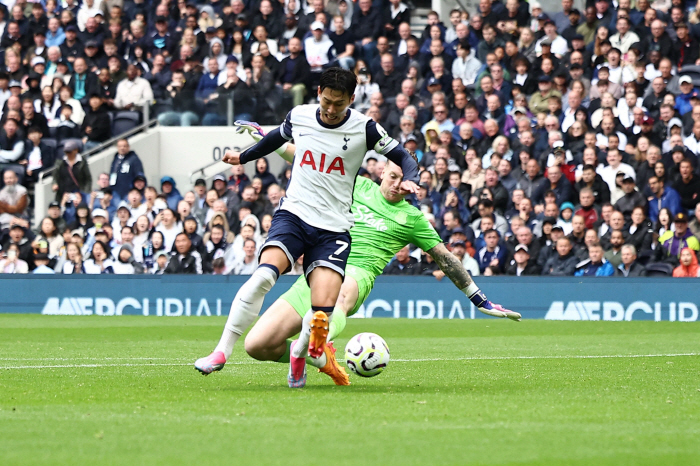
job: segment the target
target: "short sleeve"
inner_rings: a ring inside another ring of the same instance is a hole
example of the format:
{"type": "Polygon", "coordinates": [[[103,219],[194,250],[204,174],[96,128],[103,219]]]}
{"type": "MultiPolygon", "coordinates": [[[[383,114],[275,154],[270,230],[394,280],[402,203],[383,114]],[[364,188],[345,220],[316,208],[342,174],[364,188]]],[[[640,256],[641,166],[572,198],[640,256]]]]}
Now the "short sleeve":
{"type": "Polygon", "coordinates": [[[367,123],[366,129],[367,147],[368,151],[373,150],[379,154],[385,155],[397,146],[398,142],[389,136],[385,129],[381,125],[370,119],[367,123]]]}
{"type": "Polygon", "coordinates": [[[421,213],[414,217],[416,221],[411,232],[411,243],[417,246],[422,250],[426,252],[442,242],[442,240],[436,231],[428,221],[424,215],[421,213]]]}

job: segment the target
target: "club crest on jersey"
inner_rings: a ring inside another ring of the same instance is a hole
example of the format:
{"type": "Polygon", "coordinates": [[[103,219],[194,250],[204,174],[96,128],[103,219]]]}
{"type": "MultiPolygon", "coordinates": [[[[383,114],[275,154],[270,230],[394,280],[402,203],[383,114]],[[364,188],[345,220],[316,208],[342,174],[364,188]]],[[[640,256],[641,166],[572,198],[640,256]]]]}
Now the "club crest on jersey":
{"type": "Polygon", "coordinates": [[[300,167],[307,165],[313,170],[328,174],[332,174],[332,172],[337,171],[341,175],[345,175],[344,164],[342,158],[336,156],[329,165],[326,165],[326,153],[321,154],[317,165],[317,160],[314,156],[311,151],[307,150],[304,153],[300,163],[300,167]]]}
{"type": "Polygon", "coordinates": [[[342,147],[342,148],[345,152],[348,148],[348,143],[350,140],[347,136],[346,134],[343,139],[345,143],[342,147]]]}
{"type": "Polygon", "coordinates": [[[405,225],[407,221],[407,214],[404,212],[398,212],[395,217],[395,221],[399,224],[401,225],[405,225]]]}

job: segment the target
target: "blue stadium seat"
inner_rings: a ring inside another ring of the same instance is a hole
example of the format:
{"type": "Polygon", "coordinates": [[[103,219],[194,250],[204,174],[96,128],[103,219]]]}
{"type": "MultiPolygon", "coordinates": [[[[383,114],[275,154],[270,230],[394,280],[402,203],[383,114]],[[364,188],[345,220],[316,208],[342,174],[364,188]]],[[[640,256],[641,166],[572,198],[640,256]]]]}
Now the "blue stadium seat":
{"type": "Polygon", "coordinates": [[[114,117],[112,125],[112,135],[116,137],[138,126],[140,118],[140,114],[136,112],[126,111],[118,112],[114,117]]]}
{"type": "Polygon", "coordinates": [[[671,277],[673,274],[673,270],[674,268],[672,264],[661,262],[654,262],[646,265],[647,276],[655,277],[659,277],[666,276],[671,277]]]}

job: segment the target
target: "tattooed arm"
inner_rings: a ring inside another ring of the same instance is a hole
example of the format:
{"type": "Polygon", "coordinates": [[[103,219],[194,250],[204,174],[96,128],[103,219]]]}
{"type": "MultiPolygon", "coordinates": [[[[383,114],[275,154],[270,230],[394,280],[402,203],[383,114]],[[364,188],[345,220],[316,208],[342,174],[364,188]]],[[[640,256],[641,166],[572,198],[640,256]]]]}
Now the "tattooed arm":
{"type": "Polygon", "coordinates": [[[433,259],[442,271],[460,290],[466,288],[473,283],[472,277],[464,267],[459,259],[447,250],[444,244],[441,242],[427,252],[433,259]]]}
{"type": "Polygon", "coordinates": [[[433,259],[444,273],[455,285],[461,291],[465,294],[480,312],[489,315],[502,318],[507,317],[512,320],[521,321],[521,314],[504,308],[487,300],[484,294],[474,282],[470,274],[463,266],[461,262],[458,258],[448,251],[443,243],[440,243],[426,252],[433,258],[433,259]]]}

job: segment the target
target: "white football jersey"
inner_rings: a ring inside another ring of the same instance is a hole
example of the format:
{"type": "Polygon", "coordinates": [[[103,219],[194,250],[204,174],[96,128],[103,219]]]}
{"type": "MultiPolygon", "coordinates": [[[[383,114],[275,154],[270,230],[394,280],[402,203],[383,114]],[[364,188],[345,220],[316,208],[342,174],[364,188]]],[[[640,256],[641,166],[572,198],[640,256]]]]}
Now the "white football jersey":
{"type": "Polygon", "coordinates": [[[292,167],[292,173],[286,193],[280,204],[280,209],[286,210],[296,215],[311,226],[335,232],[349,231],[354,223],[354,217],[351,211],[355,178],[362,164],[366,152],[372,149],[383,156],[397,146],[398,142],[392,139],[380,125],[357,111],[350,109],[343,121],[336,125],[327,125],[320,120],[320,105],[303,105],[292,108],[280,128],[281,135],[288,140],[294,139],[296,150],[292,167]]]}

